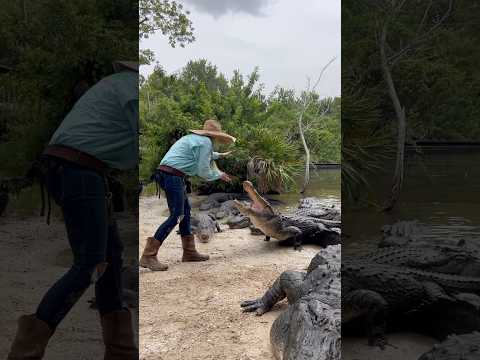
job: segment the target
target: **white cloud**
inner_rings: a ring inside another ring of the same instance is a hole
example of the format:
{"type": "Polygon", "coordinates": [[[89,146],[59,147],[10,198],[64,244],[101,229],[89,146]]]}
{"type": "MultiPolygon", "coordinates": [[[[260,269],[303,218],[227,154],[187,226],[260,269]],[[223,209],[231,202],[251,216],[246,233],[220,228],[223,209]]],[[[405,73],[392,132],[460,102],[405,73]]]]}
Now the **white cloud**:
{"type": "Polygon", "coordinates": [[[230,12],[236,13],[238,12],[242,12],[256,16],[264,15],[265,8],[272,0],[185,0],[186,4],[190,4],[196,9],[208,13],[216,17],[226,14],[230,12]]]}
{"type": "MultiPolygon", "coordinates": [[[[340,55],[341,13],[340,0],[321,1],[309,0],[295,2],[296,6],[292,6],[293,1],[285,0],[275,0],[268,9],[268,14],[260,17],[243,12],[229,12],[219,17],[192,9],[191,18],[194,24],[196,41],[185,48],[171,48],[165,38],[158,33],[141,43],[142,46],[154,50],[157,60],[167,72],[179,71],[189,60],[203,58],[218,66],[219,70],[229,78],[235,68],[246,74],[250,73],[257,65],[260,69],[260,81],[265,83],[267,92],[273,90],[276,85],[291,88],[299,91],[305,88],[307,75],[312,78],[317,77],[323,66],[333,57],[338,57],[324,76],[318,90],[324,96],[340,96],[340,55]]],[[[153,70],[153,66],[143,66],[141,72],[146,75],[153,70]]],[[[187,1],[208,2],[199,0],[189,0],[187,1]]]]}

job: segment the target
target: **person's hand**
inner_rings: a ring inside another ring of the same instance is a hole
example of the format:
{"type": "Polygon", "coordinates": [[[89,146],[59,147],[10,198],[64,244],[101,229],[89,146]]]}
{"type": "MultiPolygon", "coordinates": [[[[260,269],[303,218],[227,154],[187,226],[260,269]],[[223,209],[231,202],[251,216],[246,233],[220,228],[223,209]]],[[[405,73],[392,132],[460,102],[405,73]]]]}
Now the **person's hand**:
{"type": "Polygon", "coordinates": [[[233,152],[231,151],[227,151],[229,152],[218,153],[218,156],[221,157],[225,157],[231,154],[233,152]]]}
{"type": "Polygon", "coordinates": [[[232,181],[232,180],[231,176],[225,173],[222,173],[221,177],[219,178],[222,180],[228,183],[231,183],[232,181]]]}

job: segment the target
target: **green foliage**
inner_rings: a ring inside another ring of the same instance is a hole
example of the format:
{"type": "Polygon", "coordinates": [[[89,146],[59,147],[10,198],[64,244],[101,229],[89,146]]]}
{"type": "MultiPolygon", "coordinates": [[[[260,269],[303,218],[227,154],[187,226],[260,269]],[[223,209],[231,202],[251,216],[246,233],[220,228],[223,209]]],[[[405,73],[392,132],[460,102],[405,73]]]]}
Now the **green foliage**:
{"type": "MultiPolygon", "coordinates": [[[[189,12],[184,10],[182,4],[176,1],[170,0],[139,0],[139,39],[145,39],[159,30],[163,35],[168,37],[169,44],[174,48],[177,44],[181,47],[185,47],[185,45],[194,41],[192,21],[188,18],[189,12]]],[[[140,64],[148,64],[152,63],[154,59],[154,55],[152,51],[148,49],[140,49],[140,64]]]]}
{"type": "Polygon", "coordinates": [[[84,82],[90,86],[112,71],[112,62],[116,60],[135,60],[138,55],[138,2],[133,0],[105,1],[87,0],[76,2],[66,1],[40,0],[38,1],[19,1],[3,2],[0,14],[0,58],[14,69],[9,73],[0,75],[0,83],[5,91],[12,94],[8,105],[11,111],[0,111],[0,125],[2,142],[0,156],[3,171],[9,174],[22,174],[26,166],[39,155],[55,129],[72,106],[74,89],[79,82],[84,82]]]}
{"type": "MultiPolygon", "coordinates": [[[[258,183],[263,191],[281,191],[293,185],[292,179],[302,167],[303,149],[298,134],[297,120],[301,98],[291,90],[278,88],[268,97],[264,95],[257,68],[246,77],[236,70],[230,79],[219,73],[217,67],[204,60],[191,61],[178,74],[168,75],[159,67],[146,79],[141,83],[140,96],[140,113],[142,130],[141,143],[141,159],[140,173],[142,178],[147,178],[157,165],[170,146],[190,129],[201,127],[206,118],[216,118],[221,122],[223,129],[238,138],[231,156],[218,161],[220,168],[240,179],[250,178],[258,183]]],[[[321,99],[315,94],[308,95],[316,97],[305,117],[307,126],[306,135],[307,141],[311,147],[313,162],[338,162],[340,158],[340,99],[321,99]]],[[[211,184],[219,190],[229,189],[222,182],[211,184]]],[[[220,146],[219,151],[228,150],[220,146]]]]}

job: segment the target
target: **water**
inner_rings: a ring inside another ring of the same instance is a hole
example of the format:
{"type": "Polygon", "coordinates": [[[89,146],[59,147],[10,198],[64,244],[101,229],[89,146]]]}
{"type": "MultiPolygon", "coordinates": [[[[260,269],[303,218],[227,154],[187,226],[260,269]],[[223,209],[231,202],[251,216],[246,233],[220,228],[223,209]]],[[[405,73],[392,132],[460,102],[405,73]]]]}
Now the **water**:
{"type": "Polygon", "coordinates": [[[303,183],[303,177],[300,177],[296,180],[298,189],[292,192],[271,197],[282,201],[285,205],[280,207],[280,210],[287,211],[294,209],[298,206],[299,200],[303,197],[317,197],[323,199],[327,203],[340,204],[341,198],[341,173],[340,169],[315,169],[311,174],[311,179],[306,194],[300,194],[299,192],[303,183]]]}
{"type": "MultiPolygon", "coordinates": [[[[440,239],[446,242],[455,243],[462,239],[476,245],[480,244],[480,166],[480,147],[433,147],[424,149],[424,153],[421,157],[409,155],[404,185],[400,199],[393,211],[389,213],[385,213],[373,208],[355,208],[344,204],[342,216],[344,244],[341,250],[345,253],[363,253],[376,247],[381,236],[380,230],[383,225],[390,224],[400,220],[416,220],[428,229],[424,237],[440,239]]],[[[376,201],[383,204],[389,193],[394,163],[391,161],[384,164],[386,171],[376,174],[370,178],[371,189],[375,189],[376,201]]]]}

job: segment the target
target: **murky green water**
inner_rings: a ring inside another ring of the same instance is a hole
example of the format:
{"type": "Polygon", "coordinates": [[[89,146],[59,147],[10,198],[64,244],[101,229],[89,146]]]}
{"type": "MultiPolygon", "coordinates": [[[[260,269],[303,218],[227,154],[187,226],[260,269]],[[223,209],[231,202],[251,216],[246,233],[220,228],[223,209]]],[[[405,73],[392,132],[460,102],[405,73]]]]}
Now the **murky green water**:
{"type": "MultiPolygon", "coordinates": [[[[344,253],[355,253],[367,251],[377,245],[381,235],[380,230],[383,225],[393,223],[399,220],[416,220],[429,228],[429,236],[449,242],[457,242],[460,238],[480,245],[480,147],[451,147],[437,148],[425,148],[423,156],[417,157],[409,156],[404,185],[400,200],[394,210],[389,213],[381,212],[373,208],[361,208],[355,209],[344,203],[342,215],[343,234],[347,235],[344,241],[342,249],[344,253]]],[[[393,162],[385,162],[385,167],[389,172],[380,172],[370,178],[371,187],[378,196],[379,203],[385,200],[388,195],[391,184],[391,173],[393,173],[393,162]]]]}
{"type": "Polygon", "coordinates": [[[297,180],[298,188],[296,191],[271,197],[282,201],[285,205],[279,208],[282,210],[289,210],[297,207],[300,198],[313,196],[323,199],[327,202],[339,204],[341,200],[341,173],[340,169],[316,169],[311,174],[311,180],[306,193],[301,195],[299,192],[303,183],[303,177],[299,177],[297,180]]]}

